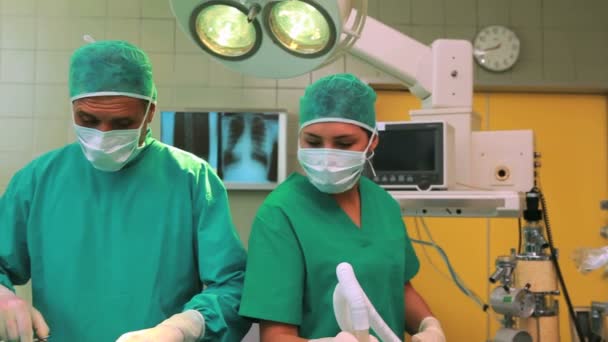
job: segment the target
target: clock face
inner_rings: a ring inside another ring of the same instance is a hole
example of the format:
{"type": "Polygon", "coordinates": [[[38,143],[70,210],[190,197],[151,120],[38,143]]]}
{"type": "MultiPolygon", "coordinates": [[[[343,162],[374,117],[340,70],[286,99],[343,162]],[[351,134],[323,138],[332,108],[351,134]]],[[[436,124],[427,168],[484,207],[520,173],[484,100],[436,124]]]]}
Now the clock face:
{"type": "Polygon", "coordinates": [[[482,29],[477,35],[474,42],[474,56],[477,62],[484,68],[490,71],[500,72],[508,70],[515,64],[518,59],[520,50],[520,41],[513,31],[503,26],[489,26],[482,29]]]}

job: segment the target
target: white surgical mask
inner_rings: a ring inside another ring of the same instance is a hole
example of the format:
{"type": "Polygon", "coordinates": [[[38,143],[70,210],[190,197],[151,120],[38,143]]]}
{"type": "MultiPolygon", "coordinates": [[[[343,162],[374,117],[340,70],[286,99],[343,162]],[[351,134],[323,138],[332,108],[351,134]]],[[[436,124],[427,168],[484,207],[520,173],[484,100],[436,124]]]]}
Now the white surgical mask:
{"type": "Polygon", "coordinates": [[[123,168],[128,162],[132,160],[142,151],[144,146],[139,146],[139,142],[141,138],[141,131],[147,119],[151,101],[149,101],[141,124],[138,129],[118,130],[113,130],[105,132],[90,128],[79,126],[74,121],[74,126],[78,140],[86,157],[96,169],[108,172],[114,172],[123,168]]]}
{"type": "Polygon", "coordinates": [[[358,182],[364,167],[366,161],[368,160],[367,153],[376,134],[376,131],[374,131],[365,150],[361,152],[336,149],[320,148],[298,148],[298,159],[306,174],[310,182],[321,192],[332,194],[342,193],[352,188],[358,182]]]}

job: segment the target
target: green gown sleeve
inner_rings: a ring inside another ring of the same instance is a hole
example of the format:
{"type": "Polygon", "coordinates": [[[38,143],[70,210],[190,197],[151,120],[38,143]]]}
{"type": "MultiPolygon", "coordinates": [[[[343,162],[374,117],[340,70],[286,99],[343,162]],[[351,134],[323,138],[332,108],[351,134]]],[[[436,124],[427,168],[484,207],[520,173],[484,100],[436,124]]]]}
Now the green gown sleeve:
{"type": "MultiPolygon", "coordinates": [[[[264,204],[260,209],[253,224],[249,242],[246,279],[240,314],[257,319],[273,321],[296,325],[300,325],[302,321],[305,277],[305,262],[299,243],[288,218],[279,208],[264,204]]],[[[301,217],[295,219],[306,219],[311,225],[315,224],[312,217],[301,217]]]]}
{"type": "Polygon", "coordinates": [[[404,279],[405,283],[411,281],[418,272],[420,267],[419,261],[412,243],[409,237],[405,224],[402,218],[403,228],[405,231],[405,268],[404,279]]]}
{"type": "Polygon", "coordinates": [[[220,180],[207,166],[200,171],[197,182],[198,186],[192,195],[194,199],[194,216],[198,261],[198,269],[201,281],[204,287],[202,292],[193,297],[185,306],[184,310],[197,310],[204,316],[206,326],[203,341],[226,342],[240,341],[247,332],[251,325],[250,321],[238,315],[238,311],[242,292],[246,259],[246,253],[231,219],[226,190],[220,180]]]}
{"type": "Polygon", "coordinates": [[[27,224],[29,212],[30,199],[32,191],[32,185],[30,174],[26,168],[18,172],[11,180],[4,194],[0,196],[0,284],[14,291],[14,285],[24,285],[30,278],[30,261],[28,252],[27,237],[27,224]]]}

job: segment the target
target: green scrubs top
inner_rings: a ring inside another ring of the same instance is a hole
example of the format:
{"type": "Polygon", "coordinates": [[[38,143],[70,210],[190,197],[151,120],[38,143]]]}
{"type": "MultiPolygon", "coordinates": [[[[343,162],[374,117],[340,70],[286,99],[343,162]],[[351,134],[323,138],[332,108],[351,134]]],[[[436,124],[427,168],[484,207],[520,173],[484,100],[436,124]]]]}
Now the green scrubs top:
{"type": "Polygon", "coordinates": [[[163,144],[153,139],[148,131],[145,148],[131,163],[118,172],[103,172],[95,169],[86,159],[79,144],[72,144],[51,152],[35,160],[15,175],[0,200],[0,284],[10,288],[32,280],[34,306],[41,311],[51,330],[51,341],[114,342],[122,333],[153,327],[173,314],[190,309],[201,311],[206,321],[206,334],[203,341],[240,341],[251,324],[237,314],[244,277],[246,254],[232,223],[225,188],[208,164],[195,156],[163,144]]]}
{"type": "Polygon", "coordinates": [[[381,316],[397,336],[403,336],[405,331],[404,302],[404,286],[419,270],[419,262],[406,232],[398,204],[387,192],[365,177],[360,179],[361,215],[361,229],[356,226],[331,195],[320,192],[302,175],[293,174],[265,200],[254,221],[249,243],[247,270],[240,314],[256,319],[280,322],[299,326],[299,337],[310,338],[333,337],[340,331],[333,310],[333,292],[337,283],[336,266],[342,262],[350,262],[363,289],[381,316]]]}

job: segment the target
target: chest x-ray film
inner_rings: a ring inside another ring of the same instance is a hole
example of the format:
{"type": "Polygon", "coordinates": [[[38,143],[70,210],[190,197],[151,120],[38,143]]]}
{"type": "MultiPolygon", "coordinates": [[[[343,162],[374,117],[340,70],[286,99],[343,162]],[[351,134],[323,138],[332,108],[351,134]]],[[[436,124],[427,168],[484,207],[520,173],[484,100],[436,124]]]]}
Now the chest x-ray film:
{"type": "Polygon", "coordinates": [[[184,110],[182,111],[161,111],[161,141],[194,154],[209,162],[229,189],[272,189],[285,178],[286,153],[286,112],[220,111],[184,110]]]}

